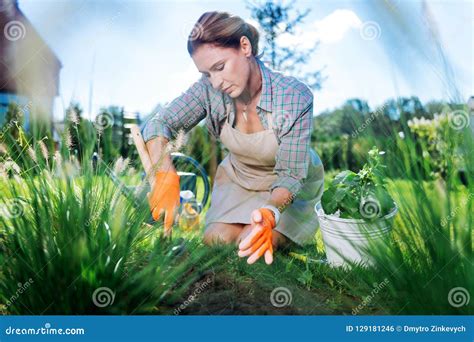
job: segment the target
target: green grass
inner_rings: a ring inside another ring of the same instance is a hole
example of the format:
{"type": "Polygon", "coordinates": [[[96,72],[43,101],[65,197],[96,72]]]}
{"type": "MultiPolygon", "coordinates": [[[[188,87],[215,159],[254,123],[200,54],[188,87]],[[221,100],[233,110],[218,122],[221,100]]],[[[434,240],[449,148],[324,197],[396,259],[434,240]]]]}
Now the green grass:
{"type": "MultiPolygon", "coordinates": [[[[277,251],[274,262],[270,267],[261,261],[251,266],[238,257],[236,246],[207,247],[202,244],[202,230],[183,232],[177,226],[171,239],[163,238],[161,224],[146,225],[150,215],[146,201],[138,207],[133,206],[102,171],[92,170],[87,162],[80,167],[67,152],[62,161],[45,160],[39,154],[36,161],[22,161],[24,172],[21,177],[14,174],[0,182],[2,205],[0,245],[0,290],[1,310],[8,314],[368,314],[473,314],[473,301],[457,306],[451,291],[461,288],[468,292],[474,288],[473,251],[474,148],[472,136],[465,136],[463,148],[456,144],[447,155],[447,173],[444,178],[427,179],[430,163],[421,163],[417,146],[410,140],[396,140],[392,151],[387,153],[388,172],[404,175],[396,180],[387,175],[388,189],[400,209],[394,221],[392,238],[384,244],[371,246],[369,252],[375,261],[373,267],[332,268],[322,261],[325,257],[320,231],[316,235],[316,242],[309,246],[277,251]],[[468,185],[461,185],[457,177],[457,166],[448,159],[455,149],[469,173],[468,185]],[[103,308],[94,302],[94,293],[104,287],[109,288],[115,300],[103,308]],[[280,291],[280,299],[286,297],[287,305],[281,306],[272,304],[272,291],[280,291]]],[[[128,185],[137,184],[141,181],[138,173],[121,178],[128,185]]],[[[335,172],[326,174],[327,184],[335,172]]]]}
{"type": "MultiPolygon", "coordinates": [[[[250,314],[472,314],[474,310],[473,301],[467,300],[474,287],[473,261],[474,191],[474,147],[473,138],[469,131],[451,131],[447,142],[448,148],[444,156],[447,169],[444,177],[429,179],[431,163],[422,160],[417,144],[413,140],[395,138],[393,150],[387,154],[388,174],[403,174],[402,178],[392,179],[386,176],[388,189],[399,207],[399,211],[395,219],[391,238],[383,244],[371,245],[368,251],[375,261],[373,267],[367,268],[352,264],[351,269],[335,269],[317,262],[325,257],[319,232],[316,245],[292,251],[279,251],[271,268],[262,263],[250,266],[235,256],[235,247],[224,247],[229,256],[225,261],[225,270],[217,280],[215,288],[206,292],[188,309],[188,313],[211,314],[241,313],[250,314]],[[292,298],[291,304],[282,308],[273,307],[270,300],[272,291],[281,287],[288,289],[292,298]],[[464,186],[459,179],[459,161],[467,171],[468,183],[464,186]]],[[[332,176],[327,175],[326,184],[332,176]]]]}
{"type": "MultiPolygon", "coordinates": [[[[207,253],[219,255],[213,266],[205,264],[206,258],[196,258],[189,254],[174,261],[172,255],[173,243],[159,244],[159,226],[152,228],[142,225],[143,230],[132,232],[134,236],[133,251],[123,262],[124,268],[118,267],[118,273],[112,272],[121,257],[127,254],[125,248],[111,255],[110,267],[106,267],[107,241],[105,232],[92,228],[91,240],[98,240],[103,247],[83,246],[88,240],[66,237],[58,244],[69,253],[55,256],[58,246],[53,243],[49,249],[49,255],[40,256],[37,252],[40,237],[20,228],[22,236],[28,234],[28,245],[24,245],[20,258],[6,262],[17,272],[1,275],[10,278],[9,287],[3,287],[4,293],[16,293],[18,279],[26,279],[33,274],[34,284],[12,305],[7,308],[8,313],[136,313],[172,314],[174,309],[190,295],[208,271],[216,272],[211,287],[202,292],[181,314],[351,314],[373,290],[374,284],[383,282],[386,274],[368,276],[366,270],[356,268],[350,271],[332,268],[325,264],[317,263],[325,258],[321,236],[317,233],[317,245],[278,252],[274,264],[270,267],[261,262],[254,265],[247,265],[244,259],[237,258],[235,245],[209,248],[201,244],[201,231],[185,232],[175,229],[173,241],[187,240],[187,249],[196,254],[207,253]],[[174,281],[168,289],[174,294],[165,300],[160,299],[166,289],[156,290],[153,285],[143,286],[153,279],[162,280],[167,277],[153,272],[152,268],[168,268],[173,270],[168,279],[181,276],[197,265],[200,270],[193,275],[183,287],[177,288],[174,281]],[[115,290],[115,303],[112,307],[96,308],[90,299],[94,290],[104,285],[115,290]],[[270,300],[272,291],[280,287],[287,288],[291,293],[291,304],[281,308],[273,306],[270,300]],[[153,267],[143,266],[151,263],[146,259],[154,253],[153,267]],[[144,304],[140,305],[140,298],[153,294],[144,304]],[[35,284],[49,284],[38,289],[35,284]],[[60,289],[61,296],[59,301],[56,289],[60,289]],[[77,264],[71,263],[72,260],[82,260],[77,264]],[[131,280],[128,275],[136,273],[131,280]],[[125,296],[127,300],[118,300],[125,296]],[[38,272],[46,265],[44,271],[38,272]],[[52,256],[52,261],[46,261],[52,256]]],[[[406,307],[400,312],[393,311],[408,302],[397,303],[392,293],[381,291],[356,313],[361,314],[389,314],[406,313],[411,309],[418,313],[431,313],[432,308],[406,307]]],[[[398,203],[411,204],[416,198],[410,190],[411,182],[406,180],[396,180],[389,183],[389,190],[398,203]]],[[[439,181],[423,182],[428,197],[439,199],[442,189],[439,181]]],[[[111,231],[124,230],[122,219],[131,214],[118,205],[113,213],[124,212],[123,216],[112,221],[111,231]]],[[[95,183],[81,186],[109,187],[109,197],[115,191],[114,185],[104,177],[95,177],[95,183]]],[[[402,231],[403,220],[397,215],[394,232],[402,231]]],[[[405,278],[400,296],[407,296],[409,281],[405,278]]],[[[395,238],[408,254],[409,250],[396,232],[395,238]]],[[[86,234],[77,225],[67,233],[86,234]]],[[[458,200],[467,199],[467,191],[461,188],[458,200]]],[[[35,179],[35,188],[46,182],[52,179],[35,179]]],[[[79,218],[63,219],[64,228],[79,218]]],[[[429,280],[426,274],[414,284],[418,285],[429,280]]],[[[58,234],[51,230],[46,230],[40,233],[46,236],[58,234]]],[[[70,205],[78,210],[81,204],[75,200],[70,205]]],[[[435,276],[434,288],[438,291],[439,281],[435,276]]],[[[102,221],[108,222],[109,218],[97,217],[97,222],[102,221]]],[[[50,222],[49,213],[45,211],[45,222],[50,222]]],[[[57,207],[58,203],[47,203],[46,207],[57,207]]],[[[120,235],[112,234],[114,240],[120,241],[120,235]]],[[[26,187],[24,193],[15,195],[25,196],[30,188],[26,187]]],[[[19,249],[21,240],[12,246],[19,249]]],[[[417,244],[423,243],[418,236],[417,244]]],[[[66,183],[64,189],[70,189],[66,183]]]]}
{"type": "Polygon", "coordinates": [[[3,311],[9,314],[119,314],[165,313],[179,301],[190,285],[199,279],[215,263],[216,255],[205,254],[209,251],[199,247],[200,241],[196,239],[183,240],[163,238],[160,224],[150,225],[146,224],[150,214],[146,202],[140,207],[136,208],[120,193],[115,185],[103,175],[97,175],[85,166],[79,169],[67,161],[42,170],[37,176],[25,177],[16,177],[2,184],[1,249],[0,297],[3,311]],[[110,304],[102,307],[103,301],[110,304]]]}
{"type": "MultiPolygon", "coordinates": [[[[291,250],[279,251],[272,266],[259,262],[253,265],[247,265],[244,259],[238,259],[235,246],[226,246],[214,249],[226,253],[223,270],[215,278],[214,287],[204,292],[184,313],[195,314],[359,314],[451,314],[472,313],[472,306],[457,308],[451,306],[447,300],[450,289],[460,286],[470,290],[472,278],[469,273],[473,269],[469,260],[449,260],[458,251],[455,246],[450,250],[446,250],[445,258],[433,263],[433,259],[418,248],[427,244],[422,235],[413,237],[404,230],[414,228],[406,225],[406,207],[402,206],[394,224],[393,239],[383,252],[401,252],[400,255],[378,255],[376,268],[367,269],[355,266],[351,270],[340,268],[333,268],[319,261],[325,259],[323,244],[319,230],[316,235],[316,245],[301,247],[291,250]],[[272,291],[280,287],[287,288],[291,293],[292,300],[290,305],[280,308],[273,306],[270,300],[272,291]],[[418,257],[424,257],[424,262],[418,262],[426,269],[414,268],[418,257]],[[459,274],[453,273],[453,267],[458,267],[459,274]]],[[[389,182],[389,188],[397,203],[411,205],[416,199],[416,193],[411,189],[412,183],[408,180],[396,180],[389,182]]],[[[441,205],[439,193],[443,191],[440,181],[422,182],[428,196],[441,205]]],[[[467,189],[460,189],[454,196],[459,201],[467,200],[467,189]]],[[[447,248],[439,240],[440,247],[447,248]]],[[[467,214],[459,211],[460,217],[467,214]]]]}

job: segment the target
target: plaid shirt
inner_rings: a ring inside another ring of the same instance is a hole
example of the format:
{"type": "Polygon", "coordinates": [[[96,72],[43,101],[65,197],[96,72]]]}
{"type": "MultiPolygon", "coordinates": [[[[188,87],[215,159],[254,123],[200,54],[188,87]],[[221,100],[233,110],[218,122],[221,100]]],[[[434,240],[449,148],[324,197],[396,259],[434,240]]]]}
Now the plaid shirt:
{"type": "MultiPolygon", "coordinates": [[[[257,106],[257,112],[263,126],[268,130],[267,112],[271,112],[273,119],[273,129],[278,141],[279,147],[276,157],[276,164],[274,170],[278,176],[277,180],[272,185],[270,190],[279,187],[283,187],[295,194],[300,190],[307,175],[310,162],[310,142],[313,120],[313,94],[307,86],[293,77],[285,76],[266,67],[263,62],[257,59],[262,75],[262,86],[259,104],[257,106]]],[[[210,133],[218,139],[226,117],[226,108],[230,108],[230,122],[234,122],[235,114],[232,98],[227,94],[214,89],[207,77],[203,75],[200,80],[194,83],[191,87],[148,121],[143,131],[144,140],[147,141],[158,136],[163,136],[171,140],[181,130],[187,132],[202,120],[206,118],[206,125],[210,133]]]]}

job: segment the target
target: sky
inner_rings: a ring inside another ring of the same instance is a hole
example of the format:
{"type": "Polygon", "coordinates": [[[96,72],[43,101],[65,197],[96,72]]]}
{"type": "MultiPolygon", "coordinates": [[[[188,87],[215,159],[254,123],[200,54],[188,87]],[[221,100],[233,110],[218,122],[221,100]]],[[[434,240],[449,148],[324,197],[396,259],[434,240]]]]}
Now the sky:
{"type": "MultiPolygon", "coordinates": [[[[143,115],[150,113],[158,103],[166,103],[185,91],[200,75],[186,50],[187,37],[194,23],[202,13],[212,10],[224,10],[250,21],[250,12],[243,1],[188,1],[58,0],[19,0],[19,7],[59,58],[63,66],[60,76],[60,95],[55,104],[55,118],[61,119],[64,108],[72,101],[79,102],[85,111],[85,116],[95,117],[100,108],[112,105],[123,106],[127,112],[139,112],[143,115]]],[[[423,26],[422,1],[392,0],[388,8],[367,0],[347,1],[336,0],[304,1],[296,1],[296,8],[302,11],[308,7],[311,11],[295,36],[282,36],[279,41],[281,45],[307,47],[319,40],[319,46],[307,65],[308,70],[322,70],[326,79],[321,90],[314,93],[314,115],[341,106],[349,97],[365,99],[373,109],[387,99],[402,96],[418,96],[424,103],[432,99],[445,100],[450,98],[446,83],[447,77],[455,84],[463,101],[474,94],[473,72],[474,50],[474,1],[459,0],[427,1],[431,22],[436,26],[436,34],[451,70],[447,72],[432,41],[423,26]]]]}

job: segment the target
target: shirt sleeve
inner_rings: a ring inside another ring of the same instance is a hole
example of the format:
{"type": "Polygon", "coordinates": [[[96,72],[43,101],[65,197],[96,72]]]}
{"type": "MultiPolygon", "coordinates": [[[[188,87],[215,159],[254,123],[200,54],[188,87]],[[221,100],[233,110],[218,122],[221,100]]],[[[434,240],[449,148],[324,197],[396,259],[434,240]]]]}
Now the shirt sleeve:
{"type": "Polygon", "coordinates": [[[303,185],[303,181],[307,177],[310,160],[310,145],[313,122],[313,94],[310,92],[297,97],[295,119],[293,120],[286,118],[279,135],[280,143],[276,158],[276,164],[274,170],[278,176],[277,180],[272,184],[271,189],[272,190],[278,187],[283,187],[288,189],[295,197],[303,185]]]}
{"type": "Polygon", "coordinates": [[[144,128],[142,133],[145,142],[159,136],[165,137],[169,140],[173,139],[181,129],[186,133],[200,122],[200,121],[206,117],[205,94],[205,86],[202,81],[196,82],[183,93],[167,105],[148,121],[144,128]]]}

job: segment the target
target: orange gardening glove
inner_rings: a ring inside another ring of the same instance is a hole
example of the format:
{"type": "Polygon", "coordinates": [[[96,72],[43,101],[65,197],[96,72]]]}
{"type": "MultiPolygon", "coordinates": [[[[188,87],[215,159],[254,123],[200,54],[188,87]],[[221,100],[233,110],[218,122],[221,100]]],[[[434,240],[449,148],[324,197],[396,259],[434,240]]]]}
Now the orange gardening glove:
{"type": "Polygon", "coordinates": [[[165,235],[169,235],[174,219],[175,211],[180,202],[180,187],[179,183],[180,177],[176,172],[171,172],[157,171],[155,177],[155,179],[152,191],[148,195],[148,200],[153,218],[156,222],[160,218],[162,213],[164,213],[164,227],[165,235]]]}
{"type": "Polygon", "coordinates": [[[252,212],[252,222],[253,228],[249,235],[239,244],[239,250],[238,255],[241,257],[250,256],[247,260],[248,264],[252,264],[256,261],[263,255],[265,255],[265,262],[270,265],[273,261],[272,231],[276,224],[274,215],[272,211],[266,208],[262,208],[252,212]]]}

